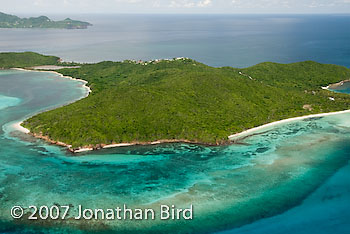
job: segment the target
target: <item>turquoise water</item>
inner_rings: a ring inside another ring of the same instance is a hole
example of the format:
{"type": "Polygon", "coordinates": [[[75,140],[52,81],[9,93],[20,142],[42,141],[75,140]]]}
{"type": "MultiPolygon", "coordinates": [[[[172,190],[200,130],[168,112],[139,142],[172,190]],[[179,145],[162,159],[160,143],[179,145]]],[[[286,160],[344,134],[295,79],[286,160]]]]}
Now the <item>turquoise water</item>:
{"type": "Polygon", "coordinates": [[[280,215],[260,220],[252,224],[244,226],[240,228],[224,232],[221,234],[266,234],[264,233],[274,234],[283,233],[288,234],[297,233],[301,234],[318,233],[350,233],[349,216],[350,218],[350,163],[337,172],[304,201],[298,206],[280,215]]]}
{"type": "Polygon", "coordinates": [[[313,60],[324,63],[337,64],[350,67],[350,33],[349,29],[350,21],[350,15],[173,15],[74,15],[49,16],[54,19],[60,19],[68,17],[89,21],[94,25],[86,30],[28,29],[0,29],[0,51],[32,51],[59,56],[68,61],[89,62],[97,62],[105,60],[144,59],[142,60],[179,57],[188,57],[212,66],[224,66],[245,67],[268,61],[284,63],[298,62],[305,60],[313,60]]]}
{"type": "MultiPolygon", "coordinates": [[[[338,175],[333,183],[331,196],[344,197],[331,203],[331,198],[312,198],[326,184],[336,175],[338,170],[349,164],[350,155],[350,114],[342,114],[320,118],[311,118],[279,125],[270,130],[246,139],[243,144],[219,147],[210,147],[182,144],[170,144],[117,148],[81,154],[77,156],[69,153],[64,149],[33,138],[16,130],[12,124],[35,113],[76,100],[85,95],[86,91],[80,82],[61,78],[51,73],[15,71],[0,71],[0,101],[4,108],[0,110],[0,233],[85,233],[114,231],[136,233],[142,232],[163,233],[175,230],[180,233],[203,233],[232,229],[237,233],[263,232],[264,228],[277,231],[280,226],[285,224],[289,217],[303,216],[307,220],[313,218],[308,224],[315,227],[317,223],[313,220],[323,220],[323,224],[334,224],[334,217],[345,217],[334,230],[342,233],[350,228],[349,213],[342,213],[348,206],[345,187],[349,182],[348,172],[338,175]],[[155,219],[146,221],[125,220],[121,221],[77,221],[71,218],[77,215],[76,208],[80,205],[89,208],[113,208],[124,204],[131,208],[153,208],[157,211],[161,204],[172,204],[180,208],[188,208],[192,203],[194,211],[193,220],[184,220],[176,221],[155,219]],[[10,215],[10,208],[15,205],[26,207],[33,205],[39,206],[71,205],[70,219],[63,221],[39,221],[13,220],[10,215]],[[324,204],[324,211],[332,211],[335,215],[325,216],[320,212],[305,212],[315,208],[312,201],[321,209],[324,204]],[[264,219],[270,217],[275,220],[264,219]]],[[[298,227],[291,222],[288,222],[293,227],[298,227]]]]}
{"type": "Polygon", "coordinates": [[[0,110],[9,107],[18,105],[21,101],[21,99],[17,98],[11,97],[0,95],[0,110]]]}

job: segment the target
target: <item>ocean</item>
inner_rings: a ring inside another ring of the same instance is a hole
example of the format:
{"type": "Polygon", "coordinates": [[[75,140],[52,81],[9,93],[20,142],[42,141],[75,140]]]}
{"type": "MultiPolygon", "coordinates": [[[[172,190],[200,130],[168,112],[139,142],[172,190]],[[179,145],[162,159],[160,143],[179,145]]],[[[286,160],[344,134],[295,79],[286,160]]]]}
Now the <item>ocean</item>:
{"type": "MultiPolygon", "coordinates": [[[[345,233],[350,230],[349,174],[350,170],[350,113],[301,120],[280,124],[260,134],[247,138],[242,145],[212,147],[184,144],[170,144],[124,147],[72,155],[63,148],[33,138],[16,130],[15,124],[36,113],[63,105],[82,98],[86,93],[81,82],[62,78],[52,73],[11,70],[0,70],[0,233],[107,233],[113,231],[133,233],[166,233],[175,230],[179,233],[208,233],[224,231],[230,233],[345,233]],[[120,207],[125,204],[130,208],[151,208],[158,211],[161,204],[174,205],[179,208],[188,208],[192,203],[194,211],[193,220],[181,221],[151,220],[146,221],[128,220],[78,222],[72,219],[77,214],[77,206],[93,209],[104,209],[120,207]],[[15,223],[9,213],[13,206],[23,206],[27,212],[30,205],[41,206],[70,206],[70,219],[57,222],[51,221],[15,223]]],[[[317,61],[350,66],[348,41],[349,33],[345,28],[350,21],[348,16],[215,16],[211,15],[183,16],[89,16],[81,19],[91,21],[95,26],[87,30],[28,30],[0,29],[0,51],[33,51],[60,56],[66,60],[85,62],[95,62],[103,60],[146,59],[185,56],[213,66],[249,66],[263,61],[290,62],[312,59],[317,61]]]]}
{"type": "Polygon", "coordinates": [[[348,29],[350,24],[350,15],[75,15],[55,15],[50,17],[54,19],[62,19],[68,17],[88,21],[95,25],[85,30],[39,29],[0,29],[0,51],[32,51],[59,56],[67,61],[88,62],[97,62],[105,60],[119,61],[127,59],[146,60],[163,58],[188,57],[211,66],[222,66],[245,67],[268,61],[283,63],[297,62],[307,60],[314,60],[318,62],[336,64],[350,67],[350,33],[348,29]]]}

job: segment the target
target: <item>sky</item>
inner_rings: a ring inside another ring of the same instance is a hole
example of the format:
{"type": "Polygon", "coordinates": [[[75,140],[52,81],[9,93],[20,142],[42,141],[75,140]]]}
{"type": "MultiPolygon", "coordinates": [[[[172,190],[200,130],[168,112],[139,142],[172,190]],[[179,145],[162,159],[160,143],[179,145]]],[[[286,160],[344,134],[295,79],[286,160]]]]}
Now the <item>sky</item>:
{"type": "Polygon", "coordinates": [[[60,13],[64,14],[69,13],[161,13],[226,13],[279,13],[336,13],[350,13],[350,0],[0,0],[0,12],[11,13],[35,13],[39,14],[48,13],[60,13]]]}

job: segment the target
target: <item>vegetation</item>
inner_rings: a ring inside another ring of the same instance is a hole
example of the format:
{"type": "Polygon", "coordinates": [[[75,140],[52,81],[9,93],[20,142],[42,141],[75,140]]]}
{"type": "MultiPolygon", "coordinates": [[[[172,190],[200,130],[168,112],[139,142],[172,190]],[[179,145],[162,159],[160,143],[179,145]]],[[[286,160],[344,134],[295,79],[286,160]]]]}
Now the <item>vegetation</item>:
{"type": "Polygon", "coordinates": [[[0,69],[11,68],[15,68],[13,67],[20,68],[29,67],[43,65],[55,65],[59,63],[59,57],[51,56],[46,56],[31,52],[15,53],[10,52],[12,53],[0,53],[0,69]]]}
{"type": "Polygon", "coordinates": [[[210,67],[190,59],[172,60],[138,64],[132,61],[118,62],[103,62],[96,64],[86,64],[76,69],[62,69],[58,72],[77,78],[87,80],[93,92],[86,98],[69,105],[37,115],[24,122],[24,126],[35,133],[47,136],[51,139],[67,143],[77,147],[126,142],[147,142],[164,139],[174,139],[211,144],[226,144],[228,135],[277,120],[303,115],[349,109],[350,105],[350,96],[321,89],[321,87],[350,78],[350,70],[342,66],[320,64],[312,61],[289,64],[263,63],[249,68],[239,69],[229,67],[217,68],[210,67]],[[330,100],[332,96],[336,101],[330,100]]]}
{"type": "Polygon", "coordinates": [[[91,24],[87,22],[80,21],[69,19],[71,18],[66,18],[65,20],[59,21],[53,21],[47,17],[45,16],[34,17],[26,18],[20,18],[16,16],[7,14],[0,12],[0,28],[48,28],[81,29],[85,29],[89,26],[91,26],[91,24]]]}

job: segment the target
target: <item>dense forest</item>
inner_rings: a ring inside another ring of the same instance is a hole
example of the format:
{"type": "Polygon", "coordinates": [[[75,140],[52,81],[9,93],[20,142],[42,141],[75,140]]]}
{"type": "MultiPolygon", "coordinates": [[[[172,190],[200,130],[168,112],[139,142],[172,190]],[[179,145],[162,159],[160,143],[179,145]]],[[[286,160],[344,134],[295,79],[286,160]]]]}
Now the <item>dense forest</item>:
{"type": "Polygon", "coordinates": [[[35,53],[31,52],[27,52],[19,53],[10,52],[8,53],[0,53],[0,69],[13,68],[22,68],[35,66],[44,65],[57,65],[59,62],[59,57],[42,55],[35,53]]]}
{"type": "Polygon", "coordinates": [[[89,146],[97,146],[102,143],[104,144],[132,142],[147,142],[164,139],[174,139],[211,144],[220,144],[227,143],[229,135],[254,127],[281,119],[317,113],[350,109],[350,96],[321,89],[321,87],[350,78],[350,70],[342,66],[321,64],[311,61],[289,64],[263,63],[248,68],[240,69],[230,67],[214,68],[190,59],[175,59],[138,63],[133,61],[115,62],[103,62],[95,64],[85,64],[79,68],[58,70],[62,74],[86,80],[93,91],[88,97],[66,106],[37,115],[25,121],[24,126],[35,133],[44,135],[54,140],[70,144],[74,147],[89,146]]]}

